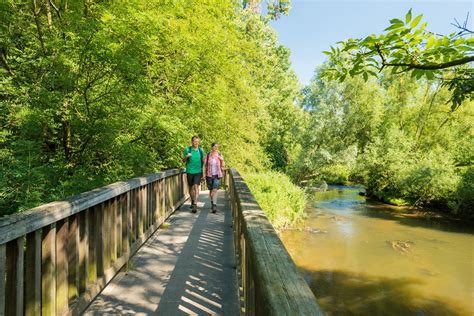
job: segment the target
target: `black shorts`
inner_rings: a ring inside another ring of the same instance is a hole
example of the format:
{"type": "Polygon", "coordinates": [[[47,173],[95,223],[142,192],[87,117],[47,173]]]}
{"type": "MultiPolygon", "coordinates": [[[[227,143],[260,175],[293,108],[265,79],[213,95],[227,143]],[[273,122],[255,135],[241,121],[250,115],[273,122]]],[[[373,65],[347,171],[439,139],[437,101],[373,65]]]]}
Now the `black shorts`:
{"type": "Polygon", "coordinates": [[[192,174],[187,173],[187,181],[189,186],[195,185],[199,185],[201,181],[202,175],[202,173],[192,174]]]}

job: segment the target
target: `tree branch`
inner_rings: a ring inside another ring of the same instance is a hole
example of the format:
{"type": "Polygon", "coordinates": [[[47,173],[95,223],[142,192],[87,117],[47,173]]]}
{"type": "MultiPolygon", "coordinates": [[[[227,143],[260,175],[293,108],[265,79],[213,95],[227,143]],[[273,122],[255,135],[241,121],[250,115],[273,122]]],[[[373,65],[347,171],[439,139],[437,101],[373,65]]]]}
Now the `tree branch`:
{"type": "Polygon", "coordinates": [[[470,56],[456,60],[451,61],[449,62],[437,64],[425,64],[403,63],[388,63],[382,58],[383,56],[379,54],[382,59],[382,67],[388,66],[392,66],[407,67],[410,69],[431,70],[435,70],[448,68],[456,66],[465,64],[474,61],[474,56],[470,56]]]}

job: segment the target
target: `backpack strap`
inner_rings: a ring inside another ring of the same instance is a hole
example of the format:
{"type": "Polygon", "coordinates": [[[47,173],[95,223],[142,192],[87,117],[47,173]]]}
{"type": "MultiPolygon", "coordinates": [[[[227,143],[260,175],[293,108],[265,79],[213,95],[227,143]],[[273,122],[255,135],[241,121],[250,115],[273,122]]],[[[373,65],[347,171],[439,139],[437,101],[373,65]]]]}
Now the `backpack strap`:
{"type": "Polygon", "coordinates": [[[203,159],[204,161],[204,152],[202,148],[200,146],[199,149],[201,160],[201,172],[202,174],[203,163],[204,165],[203,159]]]}
{"type": "Polygon", "coordinates": [[[208,173],[209,167],[209,163],[210,153],[207,154],[206,163],[206,173],[208,173]]]}

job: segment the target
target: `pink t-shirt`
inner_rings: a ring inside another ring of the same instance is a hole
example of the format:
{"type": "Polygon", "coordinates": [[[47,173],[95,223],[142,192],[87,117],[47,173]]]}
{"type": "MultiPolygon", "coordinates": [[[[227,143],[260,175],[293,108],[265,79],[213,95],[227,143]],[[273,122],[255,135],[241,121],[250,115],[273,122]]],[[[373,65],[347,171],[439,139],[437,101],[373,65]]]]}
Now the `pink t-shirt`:
{"type": "Polygon", "coordinates": [[[206,176],[208,177],[212,177],[213,175],[212,165],[213,165],[212,161],[215,160],[215,165],[217,170],[217,174],[213,174],[216,175],[220,178],[222,177],[221,162],[221,161],[219,158],[219,156],[211,156],[213,155],[209,153],[206,157],[206,162],[205,160],[206,166],[206,176]]]}

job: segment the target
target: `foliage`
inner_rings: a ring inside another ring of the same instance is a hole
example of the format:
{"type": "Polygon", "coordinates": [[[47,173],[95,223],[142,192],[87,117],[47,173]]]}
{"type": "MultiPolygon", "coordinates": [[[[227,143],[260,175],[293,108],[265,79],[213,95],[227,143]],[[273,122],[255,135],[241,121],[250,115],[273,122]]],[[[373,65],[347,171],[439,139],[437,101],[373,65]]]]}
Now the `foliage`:
{"type": "Polygon", "coordinates": [[[467,20],[464,27],[459,25],[460,31],[445,35],[440,35],[426,30],[427,22],[421,23],[422,15],[415,16],[413,19],[411,9],[403,20],[395,18],[390,21],[390,26],[385,29],[385,33],[378,36],[374,34],[360,39],[350,39],[340,42],[335,47],[331,47],[331,51],[325,52],[330,58],[332,64],[330,69],[327,73],[331,78],[343,81],[348,75],[353,76],[360,75],[366,80],[371,76],[377,76],[385,67],[390,67],[393,73],[410,72],[411,76],[419,79],[423,77],[429,80],[439,77],[443,78],[452,93],[451,101],[453,111],[465,100],[474,98],[474,71],[467,64],[474,61],[474,40],[472,36],[474,32],[466,28],[467,20]]]}
{"type": "Polygon", "coordinates": [[[247,184],[260,205],[275,228],[281,228],[291,226],[304,217],[304,211],[306,204],[306,197],[302,189],[293,184],[287,175],[278,172],[271,171],[267,172],[246,174],[244,178],[247,184]]]}
{"type": "Polygon", "coordinates": [[[455,212],[464,215],[474,218],[474,215],[472,211],[474,208],[474,167],[469,167],[463,172],[457,188],[455,198],[453,202],[452,200],[453,205],[451,205],[455,212]]]}
{"type": "MultiPolygon", "coordinates": [[[[280,19],[281,14],[288,15],[289,11],[291,7],[291,0],[266,0],[267,18],[274,19],[280,19]]],[[[256,13],[260,13],[261,0],[243,0],[242,3],[244,8],[256,13]]]]}
{"type": "Polygon", "coordinates": [[[192,135],[199,134],[206,149],[215,141],[219,142],[228,166],[234,166],[243,171],[265,170],[273,165],[283,166],[292,141],[289,132],[296,123],[280,119],[278,127],[271,118],[290,110],[289,119],[297,116],[293,101],[298,97],[297,81],[289,66],[289,51],[278,44],[275,35],[262,17],[242,9],[238,2],[195,1],[175,2],[160,0],[143,1],[133,0],[124,2],[94,1],[77,1],[55,6],[56,1],[4,1],[0,6],[0,127],[0,214],[8,214],[116,181],[168,168],[182,166],[180,159],[182,148],[188,145],[192,135]],[[280,148],[278,154],[269,153],[268,148],[280,148]],[[274,138],[271,132],[279,129],[274,138]]]}
{"type": "Polygon", "coordinates": [[[448,103],[451,93],[440,82],[414,78],[406,74],[396,75],[384,70],[377,80],[372,79],[365,81],[359,77],[347,77],[344,82],[330,80],[324,73],[330,65],[326,64],[320,69],[304,92],[304,107],[308,116],[308,127],[303,136],[303,149],[298,163],[293,167],[291,175],[295,180],[316,179],[334,183],[351,181],[365,183],[367,194],[392,203],[415,205],[429,205],[442,208],[447,207],[458,213],[469,213],[472,208],[468,196],[473,195],[472,184],[466,183],[471,178],[463,170],[471,168],[473,161],[473,102],[465,101],[466,105],[452,112],[448,103]]]}

